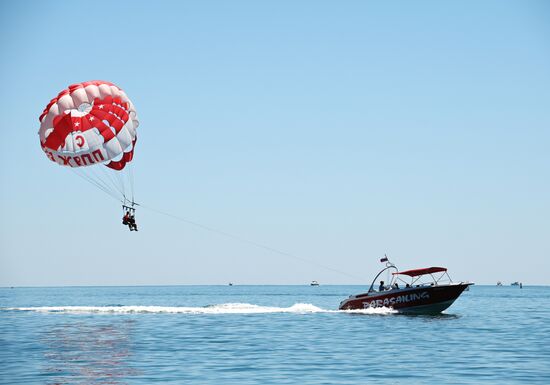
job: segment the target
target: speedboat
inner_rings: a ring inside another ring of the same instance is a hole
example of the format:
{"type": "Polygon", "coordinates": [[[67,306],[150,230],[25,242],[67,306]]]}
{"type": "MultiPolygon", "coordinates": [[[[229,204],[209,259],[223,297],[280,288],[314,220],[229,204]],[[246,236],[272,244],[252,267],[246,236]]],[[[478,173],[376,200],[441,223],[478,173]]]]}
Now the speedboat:
{"type": "Polygon", "coordinates": [[[310,284],[310,286],[319,286],[319,283],[318,282],[314,280],[314,282],[313,280],[310,284]]]}
{"type": "Polygon", "coordinates": [[[367,293],[352,295],[340,303],[339,310],[353,310],[384,307],[391,308],[401,313],[428,314],[437,314],[448,308],[459,297],[461,293],[475,283],[469,282],[453,282],[444,267],[431,267],[399,271],[396,266],[385,258],[381,261],[386,261],[386,267],[376,275],[367,293]],[[378,292],[373,288],[378,279],[385,272],[392,275],[388,286],[382,280],[378,292]]]}

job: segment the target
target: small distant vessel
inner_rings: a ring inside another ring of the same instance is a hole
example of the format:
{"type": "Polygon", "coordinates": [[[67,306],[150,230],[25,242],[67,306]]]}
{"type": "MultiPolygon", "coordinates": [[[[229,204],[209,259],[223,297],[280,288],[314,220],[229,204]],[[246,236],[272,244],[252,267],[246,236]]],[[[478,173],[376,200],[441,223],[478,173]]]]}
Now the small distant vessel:
{"type": "Polygon", "coordinates": [[[233,286],[233,283],[231,282],[228,283],[229,286],[233,286]]]}
{"type": "Polygon", "coordinates": [[[498,286],[502,286],[502,282],[500,281],[499,281],[495,284],[498,286]]]}
{"type": "Polygon", "coordinates": [[[520,284],[520,283],[516,281],[516,282],[511,283],[511,286],[519,286],[520,284]]]}
{"type": "Polygon", "coordinates": [[[381,261],[386,262],[386,267],[376,275],[367,293],[352,295],[340,303],[339,310],[348,310],[387,307],[402,313],[427,314],[437,314],[448,308],[459,297],[461,293],[475,283],[469,282],[453,282],[444,267],[432,267],[401,271],[385,257],[381,261]],[[392,274],[390,285],[384,286],[378,292],[374,288],[375,283],[383,272],[395,270],[392,274]],[[408,276],[411,280],[405,281],[402,276],[408,276]],[[405,286],[399,288],[399,282],[405,286]]]}
{"type": "Polygon", "coordinates": [[[319,283],[317,281],[313,280],[310,284],[310,286],[319,286],[319,283]]]}

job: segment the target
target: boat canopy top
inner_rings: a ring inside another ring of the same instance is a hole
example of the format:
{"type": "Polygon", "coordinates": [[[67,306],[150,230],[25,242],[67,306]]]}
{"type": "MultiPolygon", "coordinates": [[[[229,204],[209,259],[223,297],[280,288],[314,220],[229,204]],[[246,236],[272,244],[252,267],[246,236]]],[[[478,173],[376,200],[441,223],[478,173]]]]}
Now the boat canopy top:
{"type": "Polygon", "coordinates": [[[414,269],[410,270],[391,273],[394,275],[407,275],[411,277],[421,276],[422,275],[435,273],[440,272],[446,272],[447,270],[446,268],[442,267],[430,267],[426,268],[414,269]]]}

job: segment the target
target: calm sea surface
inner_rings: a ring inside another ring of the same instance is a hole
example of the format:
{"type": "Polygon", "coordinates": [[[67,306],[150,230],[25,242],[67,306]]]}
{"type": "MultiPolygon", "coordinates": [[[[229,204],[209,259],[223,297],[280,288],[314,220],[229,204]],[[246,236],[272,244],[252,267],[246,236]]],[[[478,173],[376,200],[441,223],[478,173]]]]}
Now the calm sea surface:
{"type": "Polygon", "coordinates": [[[340,301],[350,294],[365,291],[363,286],[167,286],[161,287],[0,288],[0,383],[5,384],[254,384],[517,384],[550,384],[550,287],[530,286],[519,287],[474,286],[441,316],[407,316],[379,310],[375,313],[357,314],[335,311],[340,301]]]}

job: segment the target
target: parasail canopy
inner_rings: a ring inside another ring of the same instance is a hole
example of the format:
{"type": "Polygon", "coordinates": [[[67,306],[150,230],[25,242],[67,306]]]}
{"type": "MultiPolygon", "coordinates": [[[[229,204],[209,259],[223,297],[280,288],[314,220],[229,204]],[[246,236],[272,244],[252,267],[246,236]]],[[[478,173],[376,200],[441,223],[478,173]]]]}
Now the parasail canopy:
{"type": "Polygon", "coordinates": [[[123,90],[111,82],[95,80],[71,85],[62,91],[48,103],[39,118],[40,123],[39,134],[41,148],[50,160],[62,166],[66,166],[83,179],[129,207],[134,207],[134,183],[132,162],[137,138],[136,130],[139,123],[134,105],[123,90]]]}
{"type": "Polygon", "coordinates": [[[115,170],[121,170],[133,159],[134,149],[137,138],[136,129],[139,124],[136,111],[132,103],[123,90],[109,82],[97,80],[70,85],[51,100],[39,117],[40,125],[39,133],[41,146],[49,159],[61,165],[75,168],[99,165],[104,165],[115,170]]]}

